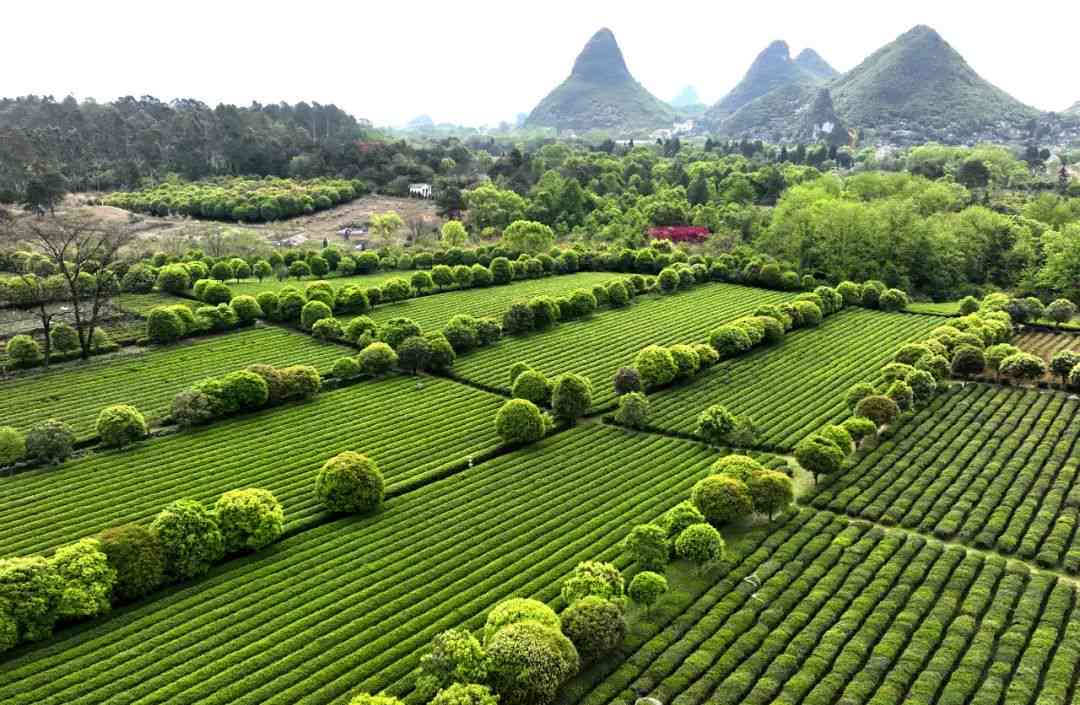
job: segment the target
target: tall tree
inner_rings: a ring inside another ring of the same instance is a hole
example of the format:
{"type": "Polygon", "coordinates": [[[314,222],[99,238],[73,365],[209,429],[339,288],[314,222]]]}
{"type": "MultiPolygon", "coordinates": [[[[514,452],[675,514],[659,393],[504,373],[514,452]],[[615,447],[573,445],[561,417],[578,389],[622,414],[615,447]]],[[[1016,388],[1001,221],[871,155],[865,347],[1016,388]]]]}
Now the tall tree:
{"type": "Polygon", "coordinates": [[[89,357],[95,332],[103,309],[109,300],[118,290],[118,280],[112,269],[119,259],[120,250],[135,238],[134,232],[122,225],[100,219],[89,210],[79,209],[54,215],[21,219],[24,237],[54,264],[65,285],[65,297],[71,304],[83,360],[89,357]]]}

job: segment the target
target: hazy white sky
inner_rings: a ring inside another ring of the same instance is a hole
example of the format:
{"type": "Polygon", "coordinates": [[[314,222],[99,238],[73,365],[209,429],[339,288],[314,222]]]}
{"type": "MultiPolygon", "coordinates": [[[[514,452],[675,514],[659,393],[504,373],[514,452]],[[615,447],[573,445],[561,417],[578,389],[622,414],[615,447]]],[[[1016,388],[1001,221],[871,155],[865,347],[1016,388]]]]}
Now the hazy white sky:
{"type": "Polygon", "coordinates": [[[378,124],[398,125],[424,112],[439,122],[491,124],[529,110],[570,71],[573,60],[589,37],[603,25],[612,28],[633,75],[660,99],[670,100],[684,84],[693,85],[706,103],[713,103],[736,83],[756,54],[774,39],[786,39],[794,54],[810,45],[839,70],[848,70],[877,48],[918,23],[933,26],[984,77],[1021,100],[1044,110],[1061,110],[1080,99],[1076,45],[1080,3],[1063,0],[1031,0],[1021,3],[991,0],[819,1],[637,3],[587,0],[518,3],[479,1],[286,2],[225,0],[172,3],[55,0],[47,3],[9,2],[2,10],[6,30],[0,43],[0,95],[48,94],[108,100],[121,96],[150,94],[165,100],[187,96],[212,104],[310,100],[334,104],[378,124]]]}

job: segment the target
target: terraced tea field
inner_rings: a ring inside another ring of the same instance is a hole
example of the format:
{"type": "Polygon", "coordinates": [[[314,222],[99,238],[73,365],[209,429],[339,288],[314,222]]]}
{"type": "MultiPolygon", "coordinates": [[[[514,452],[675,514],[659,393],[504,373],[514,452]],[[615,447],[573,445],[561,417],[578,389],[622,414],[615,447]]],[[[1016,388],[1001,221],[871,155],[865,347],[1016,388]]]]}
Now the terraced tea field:
{"type": "Polygon", "coordinates": [[[794,298],[792,294],[719,283],[710,283],[673,295],[639,299],[626,308],[600,311],[589,320],[561,323],[556,329],[522,338],[505,339],[496,345],[464,356],[455,365],[455,374],[464,379],[497,388],[507,388],[510,366],[516,362],[526,362],[551,377],[565,371],[584,374],[591,379],[594,389],[594,404],[599,407],[610,403],[615,399],[611,381],[618,368],[630,364],[638,351],[650,344],[664,345],[703,342],[712,330],[725,322],[752,313],[759,305],[780,302],[794,298]]]}
{"type": "Polygon", "coordinates": [[[1042,566],[1063,567],[1073,574],[1080,572],[1080,539],[1077,535],[1080,486],[1077,475],[1080,468],[1080,401],[1062,394],[970,384],[954,393],[940,396],[933,405],[899,428],[896,436],[870,452],[837,477],[824,480],[812,501],[814,506],[919,531],[1032,560],[1042,566]]]}
{"type": "Polygon", "coordinates": [[[121,310],[145,317],[152,309],[158,306],[184,304],[194,309],[203,304],[194,300],[156,291],[143,294],[122,293],[112,299],[112,303],[121,310]]]}
{"type": "Polygon", "coordinates": [[[839,420],[848,415],[844,394],[853,383],[873,380],[901,344],[921,338],[941,322],[933,317],[886,313],[852,308],[826,319],[820,327],[790,333],[781,345],[759,349],[749,354],[720,363],[706,374],[678,387],[659,392],[650,397],[652,411],[651,424],[661,429],[689,434],[694,432],[698,415],[711,404],[723,404],[733,413],[750,416],[760,431],[759,442],[780,448],[791,448],[800,440],[827,423],[839,420]]]}
{"type": "MultiPolygon", "coordinates": [[[[300,280],[291,277],[280,282],[276,277],[269,277],[260,282],[253,278],[242,280],[238,282],[231,280],[225,282],[234,296],[243,294],[255,296],[260,293],[266,291],[276,292],[286,287],[291,287],[303,290],[308,284],[321,279],[316,277],[310,277],[300,280]]],[[[399,278],[409,279],[414,271],[401,271],[393,270],[361,275],[323,277],[323,280],[330,282],[335,289],[350,285],[359,285],[365,287],[378,287],[392,279],[399,278]]]]}
{"type": "Polygon", "coordinates": [[[305,521],[322,514],[313,492],[315,472],[329,458],[348,449],[366,453],[380,465],[391,493],[499,444],[491,421],[502,399],[442,380],[426,380],[421,390],[412,379],[397,377],[363,383],[321,395],[310,402],[293,404],[140,443],[129,450],[100,452],[84,459],[0,479],[0,556],[43,550],[122,523],[147,519],[175,498],[192,497],[211,503],[225,491],[249,487],[270,489],[283,504],[290,523],[305,521]]]}
{"type": "Polygon", "coordinates": [[[1069,703],[1075,690],[1075,675],[1080,664],[1080,614],[1077,610],[1077,587],[1071,581],[1033,572],[1020,562],[974,553],[897,530],[890,530],[805,510],[772,533],[762,547],[742,559],[662,632],[628,655],[610,676],[562,701],[578,705],[631,704],[640,691],[669,704],[782,705],[842,703],[849,705],[902,705],[914,703],[1069,703]]]}
{"type": "MultiPolygon", "coordinates": [[[[415,321],[426,331],[436,331],[442,329],[449,319],[459,313],[477,317],[492,316],[501,321],[503,314],[513,303],[541,295],[554,297],[567,296],[578,289],[590,289],[594,286],[626,276],[607,272],[581,272],[573,274],[548,277],[540,279],[516,281],[508,285],[448,291],[389,304],[380,304],[367,314],[379,323],[394,317],[406,317],[415,321]]],[[[342,321],[352,317],[344,316],[342,321]]]]}
{"type": "MultiPolygon", "coordinates": [[[[633,524],[651,519],[681,500],[717,455],[698,444],[589,425],[475,467],[392,500],[375,516],[340,520],[303,532],[252,558],[228,564],[207,579],[118,614],[103,623],[60,637],[55,644],[0,663],[0,701],[10,704],[199,703],[343,703],[350,692],[407,691],[420,653],[435,633],[458,625],[479,626],[486,610],[506,595],[533,595],[549,601],[558,594],[558,581],[581,560],[615,557],[614,547],[633,524]]],[[[410,457],[424,457],[418,448],[410,457]]]]}
{"type": "Polygon", "coordinates": [[[309,364],[325,372],[338,357],[349,354],[349,349],[316,340],[309,336],[273,327],[258,327],[161,348],[148,349],[142,352],[83,363],[64,363],[47,370],[29,372],[7,380],[0,380],[0,417],[4,424],[25,430],[37,422],[50,418],[60,419],[72,425],[81,439],[93,436],[96,419],[101,409],[112,404],[133,404],[151,421],[167,415],[174,395],[196,381],[259,363],[275,365],[309,364]]]}

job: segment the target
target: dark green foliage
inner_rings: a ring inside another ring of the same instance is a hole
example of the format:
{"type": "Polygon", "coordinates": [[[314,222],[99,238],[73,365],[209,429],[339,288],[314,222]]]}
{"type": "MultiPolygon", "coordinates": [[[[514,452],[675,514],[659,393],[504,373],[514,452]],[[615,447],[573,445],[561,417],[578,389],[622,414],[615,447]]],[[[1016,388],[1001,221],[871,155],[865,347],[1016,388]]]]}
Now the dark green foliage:
{"type": "Polygon", "coordinates": [[[427,338],[418,335],[414,335],[405,339],[398,344],[395,351],[401,368],[413,374],[429,368],[432,363],[433,351],[431,343],[427,338]]]}
{"type": "Polygon", "coordinates": [[[112,589],[113,600],[119,604],[136,600],[156,590],[165,581],[165,552],[156,535],[146,526],[139,524],[131,524],[105,530],[97,537],[110,565],[117,573],[112,589]]]}
{"type": "Polygon", "coordinates": [[[581,659],[586,662],[595,661],[616,649],[625,638],[628,628],[620,607],[611,601],[602,597],[591,595],[574,602],[561,615],[562,631],[573,643],[581,659]]]}
{"type": "Polygon", "coordinates": [[[618,407],[615,416],[616,423],[636,429],[644,429],[648,424],[650,409],[648,398],[640,392],[629,392],[619,397],[618,407]]]}
{"type": "Polygon", "coordinates": [[[588,378],[572,373],[565,373],[558,376],[555,380],[552,388],[551,399],[552,409],[556,418],[564,422],[572,423],[585,414],[592,407],[592,386],[588,378]]]}
{"type": "Polygon", "coordinates": [[[629,367],[621,367],[616,373],[613,384],[616,395],[624,395],[633,392],[641,392],[643,389],[641,378],[636,369],[629,367]]]}
{"type": "Polygon", "coordinates": [[[623,547],[627,554],[640,570],[653,570],[662,571],[669,559],[669,549],[667,532],[661,527],[654,524],[639,524],[632,529],[624,540],[623,547]]]}
{"type": "Polygon", "coordinates": [[[711,524],[718,526],[748,516],[753,510],[752,498],[746,484],[735,478],[724,475],[710,475],[694,485],[691,494],[691,500],[711,524]]]}
{"type": "Polygon", "coordinates": [[[496,431],[504,443],[515,445],[532,443],[542,438],[549,429],[550,425],[546,418],[535,404],[523,399],[513,399],[506,402],[497,413],[495,421],[496,431]]]}
{"type": "Polygon", "coordinates": [[[185,326],[173,307],[159,306],[150,310],[146,320],[146,335],[151,342],[164,344],[173,342],[183,337],[186,333],[185,326]]]}
{"type": "Polygon", "coordinates": [[[661,574],[650,571],[642,571],[635,575],[627,591],[628,596],[635,602],[648,608],[655,604],[668,589],[667,579],[661,574]]]}
{"type": "Polygon", "coordinates": [[[66,423],[53,419],[49,419],[33,426],[27,433],[25,444],[27,457],[38,462],[56,463],[66,459],[72,454],[75,440],[75,434],[72,428],[66,423]]]}
{"type": "Polygon", "coordinates": [[[379,327],[379,339],[389,345],[396,350],[405,339],[422,335],[422,331],[419,325],[407,318],[391,318],[379,327]]]}
{"type": "Polygon", "coordinates": [[[537,405],[548,405],[551,401],[553,386],[542,373],[531,369],[527,369],[518,373],[513,381],[512,394],[514,398],[527,400],[537,405]]]}
{"type": "Polygon", "coordinates": [[[317,473],[315,487],[315,495],[327,510],[336,513],[366,513],[377,509],[381,506],[384,495],[384,478],[376,463],[364,455],[351,451],[346,451],[326,461],[317,473]]]}
{"type": "Polygon", "coordinates": [[[792,479],[782,472],[770,470],[763,470],[752,475],[747,482],[747,486],[750,492],[755,511],[768,515],[770,519],[778,512],[785,512],[794,502],[794,488],[792,479]]]}
{"type": "Polygon", "coordinates": [[[399,363],[397,353],[388,345],[382,342],[375,342],[365,347],[358,356],[360,366],[364,373],[377,376],[385,373],[399,363]]]}
{"type": "Polygon", "coordinates": [[[696,523],[688,526],[679,533],[674,542],[675,552],[678,557],[701,565],[720,560],[724,557],[725,543],[720,533],[712,525],[705,523],[696,523]]]}

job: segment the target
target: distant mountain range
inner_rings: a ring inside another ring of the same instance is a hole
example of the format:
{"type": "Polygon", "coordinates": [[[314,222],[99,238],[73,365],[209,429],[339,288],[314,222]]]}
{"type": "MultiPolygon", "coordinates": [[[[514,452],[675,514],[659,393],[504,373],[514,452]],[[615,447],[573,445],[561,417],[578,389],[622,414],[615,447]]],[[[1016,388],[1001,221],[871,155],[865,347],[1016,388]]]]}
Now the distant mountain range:
{"type": "Polygon", "coordinates": [[[608,28],[602,28],[588,41],[574,63],[570,76],[544,98],[531,112],[525,122],[527,127],[552,127],[562,130],[585,131],[591,129],[626,130],[638,130],[669,126],[676,120],[676,112],[671,106],[652,95],[634,79],[629,71],[613,34],[608,28]]]}
{"type": "Polygon", "coordinates": [[[740,82],[718,102],[702,112],[695,89],[686,87],[668,105],[658,100],[633,79],[610,30],[603,29],[592,38],[577,59],[570,77],[554,90],[531,113],[526,123],[580,131],[596,128],[626,132],[671,126],[674,119],[695,118],[695,132],[730,138],[761,139],[774,142],[884,143],[909,144],[934,140],[947,143],[1008,142],[1022,141],[1037,133],[1041,139],[1080,136],[1080,101],[1056,118],[1023,103],[985,80],[934,29],[920,24],[878,50],[846,74],[841,74],[813,49],[805,49],[793,59],[786,41],[774,41],[757,56],[740,82]]]}

